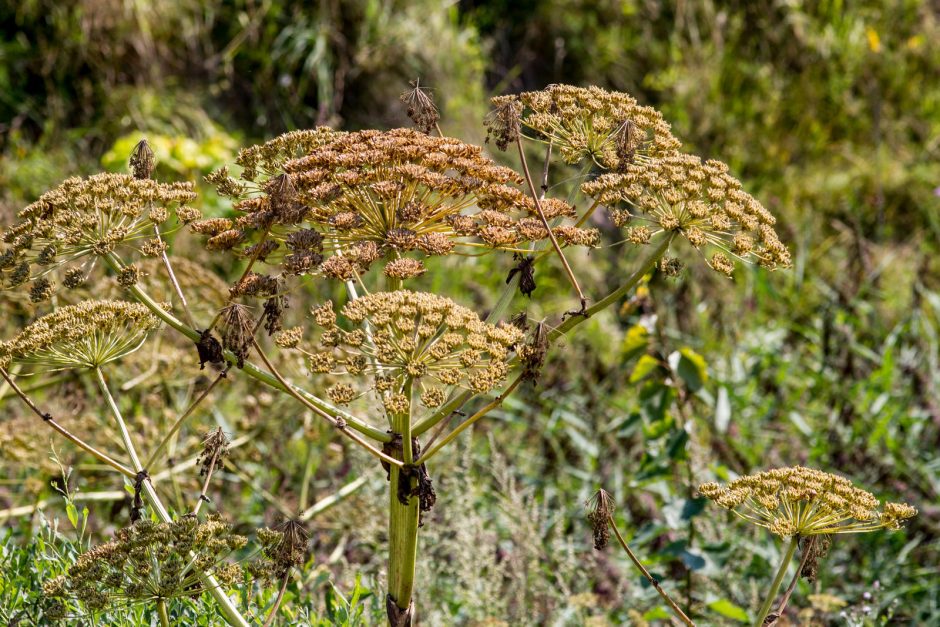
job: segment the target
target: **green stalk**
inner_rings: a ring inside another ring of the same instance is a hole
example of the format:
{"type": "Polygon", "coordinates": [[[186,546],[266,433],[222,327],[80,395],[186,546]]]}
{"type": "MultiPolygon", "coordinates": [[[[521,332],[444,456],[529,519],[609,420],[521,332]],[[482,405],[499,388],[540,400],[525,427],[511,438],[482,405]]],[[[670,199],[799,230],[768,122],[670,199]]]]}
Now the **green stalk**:
{"type": "Polygon", "coordinates": [[[774,580],[769,590],[766,598],[760,610],[754,623],[754,627],[762,627],[765,618],[769,612],[778,592],[799,542],[799,535],[793,535],[790,539],[786,552],[780,564],[774,580]]]}
{"type": "MultiPolygon", "coordinates": [[[[100,368],[94,368],[99,386],[119,427],[126,451],[132,462],[133,469],[138,473],[144,470],[118,406],[110,391],[100,368]]],[[[227,622],[234,627],[249,627],[248,623],[242,616],[214,577],[206,573],[201,573],[208,591],[218,604],[220,611],[227,622]]],[[[140,483],[148,501],[152,506],[160,519],[164,522],[172,522],[172,518],[162,503],[150,479],[146,479],[140,483]]]]}
{"type": "MultiPolygon", "coordinates": [[[[384,443],[390,441],[388,433],[366,424],[354,416],[340,409],[297,386],[291,385],[293,390],[312,404],[334,416],[342,418],[349,427],[373,439],[384,443]]],[[[137,300],[168,325],[194,342],[199,340],[199,333],[165,310],[137,285],[128,288],[137,300]]],[[[274,376],[246,360],[241,371],[273,388],[289,393],[287,387],[274,376]]],[[[124,267],[121,261],[114,253],[110,253],[104,259],[113,270],[119,271],[124,267]]],[[[224,355],[227,362],[233,365],[237,363],[237,357],[230,351],[225,350],[224,355]]]]}
{"type": "Polygon", "coordinates": [[[162,627],[170,627],[169,617],[165,601],[165,600],[161,598],[157,600],[157,607],[162,627]]]}
{"type": "MultiPolygon", "coordinates": [[[[399,486],[402,481],[409,482],[402,491],[410,493],[413,486],[412,474],[402,475],[402,469],[396,466],[390,466],[389,479],[389,552],[388,583],[389,593],[397,606],[404,613],[410,611],[414,585],[419,517],[419,499],[414,496],[409,496],[407,504],[402,504],[398,497],[399,486]]],[[[407,468],[414,460],[411,439],[411,407],[412,383],[409,378],[403,391],[409,400],[409,412],[393,416],[393,430],[402,436],[402,460],[407,468]]]]}

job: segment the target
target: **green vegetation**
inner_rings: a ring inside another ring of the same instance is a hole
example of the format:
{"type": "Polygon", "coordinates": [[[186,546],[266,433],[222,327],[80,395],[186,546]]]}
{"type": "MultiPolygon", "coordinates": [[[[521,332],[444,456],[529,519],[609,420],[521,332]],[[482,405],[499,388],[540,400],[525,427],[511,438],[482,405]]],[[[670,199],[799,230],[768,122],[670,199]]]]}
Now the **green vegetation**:
{"type": "MultiPolygon", "coordinates": [[[[483,146],[489,96],[541,90],[549,84],[595,85],[629,94],[660,111],[687,153],[721,160],[773,216],[793,266],[779,272],[740,263],[730,279],[710,269],[686,243],[671,245],[686,267],[663,264],[632,276],[663,239],[637,249],[644,232],[620,230],[618,214],[599,210],[584,226],[600,230],[600,249],[559,242],[589,307],[623,284],[630,287],[589,319],[561,316],[579,305],[570,277],[547,239],[539,240],[534,293],[501,299],[508,273],[519,265],[511,254],[426,256],[423,266],[379,262],[363,276],[370,290],[406,288],[443,295],[493,321],[525,311],[529,337],[554,339],[536,383],[501,381],[489,398],[514,385],[501,403],[470,401],[448,429],[473,416],[472,425],[450,441],[445,433],[428,448],[431,421],[410,421],[418,409],[385,403],[394,431],[419,427],[437,500],[417,532],[418,496],[395,511],[394,537],[418,533],[417,571],[388,571],[390,489],[375,454],[422,461],[422,451],[388,445],[382,408],[368,415],[376,433],[357,429],[356,344],[345,345],[344,376],[309,377],[313,340],[353,329],[343,282],[310,277],[291,283],[281,334],[251,342],[271,289],[244,311],[227,309],[215,333],[246,367],[201,368],[192,341],[228,305],[246,262],[202,245],[226,231],[188,218],[168,191],[162,233],[189,310],[182,308],[159,255],[129,262],[151,243],[146,212],[133,218],[148,237],[117,239],[108,255],[69,260],[95,279],[77,292],[42,284],[0,292],[0,341],[7,341],[45,313],[94,298],[174,302],[172,328],[105,349],[118,365],[88,357],[77,369],[40,373],[35,363],[0,364],[51,421],[103,456],[58,436],[19,400],[9,380],[0,384],[0,622],[41,625],[63,611],[101,625],[147,625],[170,624],[222,625],[227,611],[253,624],[373,625],[387,620],[386,592],[413,587],[419,625],[664,625],[676,613],[618,545],[595,551],[598,536],[615,530],[668,596],[698,625],[749,624],[791,582],[788,554],[815,564],[811,576],[797,581],[778,625],[926,625],[940,622],[940,497],[940,142],[940,18],[930,1],[814,2],[464,1],[442,10],[439,2],[364,0],[307,4],[264,0],[135,2],[27,0],[0,7],[0,227],[13,225],[18,212],[68,177],[112,171],[115,190],[127,185],[128,157],[146,136],[155,161],[154,183],[193,182],[197,199],[180,203],[210,219],[245,215],[220,168],[228,166],[241,184],[239,150],[293,130],[326,125],[344,131],[412,126],[400,96],[418,76],[438,107],[443,134],[483,146]],[[110,540],[137,515],[159,519],[137,465],[147,469],[168,512],[220,513],[248,543],[231,549],[231,609],[197,575],[168,603],[120,603],[100,613],[49,588],[85,552],[110,540]],[[774,468],[807,466],[846,477],[882,502],[908,502],[921,511],[899,533],[834,534],[829,548],[780,539],[709,502],[711,486],[774,468]],[[331,299],[340,326],[312,326],[309,308],[331,299]],[[312,392],[302,399],[278,392],[280,375],[312,392]],[[347,400],[356,395],[339,430],[331,406],[347,400]],[[602,487],[610,505],[600,514],[587,508],[602,487]],[[205,438],[220,429],[226,437],[224,452],[205,438]],[[560,323],[578,327],[560,340],[550,335],[560,323]],[[300,519],[305,536],[284,523],[300,519]],[[303,325],[302,343],[288,331],[303,325]]],[[[548,197],[589,207],[578,185],[614,166],[604,132],[588,159],[553,148],[548,197]]],[[[539,185],[546,129],[523,123],[527,164],[539,185]]],[[[315,255],[342,260],[349,249],[329,243],[272,263],[294,271],[315,255]]],[[[499,118],[484,154],[522,173],[515,144],[500,152],[499,118]]],[[[251,182],[272,198],[283,161],[251,182]]],[[[391,481],[421,484],[416,470],[391,465],[391,481]]],[[[264,243],[262,228],[237,246],[264,243]]],[[[334,260],[328,270],[343,279],[344,265],[334,260]]]]}

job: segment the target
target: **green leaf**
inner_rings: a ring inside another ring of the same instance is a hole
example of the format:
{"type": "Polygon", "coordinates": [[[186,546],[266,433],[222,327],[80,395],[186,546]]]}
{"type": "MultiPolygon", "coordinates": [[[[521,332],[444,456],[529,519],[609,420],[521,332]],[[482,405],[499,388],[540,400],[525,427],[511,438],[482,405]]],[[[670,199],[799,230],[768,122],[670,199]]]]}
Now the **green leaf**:
{"type": "Polygon", "coordinates": [[[697,392],[704,384],[708,380],[707,363],[703,357],[688,347],[685,347],[679,350],[678,364],[675,368],[679,376],[683,381],[691,392],[697,392]]]}
{"type": "Polygon", "coordinates": [[[68,501],[66,505],[66,511],[68,519],[74,528],[77,529],[78,527],[78,513],[77,508],[73,501],[68,501]]]}
{"type": "Polygon", "coordinates": [[[715,612],[725,617],[736,621],[745,623],[749,622],[749,617],[746,611],[739,606],[726,599],[719,599],[708,604],[708,607],[715,612]]]}
{"type": "Polygon", "coordinates": [[[661,367],[660,362],[655,358],[649,355],[643,355],[638,361],[631,374],[629,380],[630,383],[635,383],[647,377],[661,367]]]}
{"type": "Polygon", "coordinates": [[[633,325],[627,332],[622,344],[622,358],[624,362],[631,360],[639,354],[645,351],[648,345],[648,338],[649,334],[646,328],[640,325],[633,325]]]}

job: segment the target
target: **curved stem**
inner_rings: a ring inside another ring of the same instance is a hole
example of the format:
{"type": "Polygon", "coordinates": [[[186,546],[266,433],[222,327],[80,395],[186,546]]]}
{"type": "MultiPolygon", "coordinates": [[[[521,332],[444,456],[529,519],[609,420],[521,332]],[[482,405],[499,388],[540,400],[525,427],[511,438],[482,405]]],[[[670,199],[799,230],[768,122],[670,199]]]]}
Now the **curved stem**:
{"type": "Polygon", "coordinates": [[[790,538],[788,546],[784,556],[779,566],[775,577],[768,592],[767,596],[760,610],[754,623],[754,627],[762,627],[764,620],[769,612],[778,592],[799,542],[799,536],[795,535],[790,538]]]}
{"type": "Polygon", "coordinates": [[[71,442],[103,463],[118,471],[127,478],[133,479],[136,473],[110,456],[87,443],[60,424],[49,414],[41,411],[17,384],[5,369],[0,368],[0,374],[10,387],[25,404],[38,416],[54,430],[71,442]]]}
{"type": "MultiPolygon", "coordinates": [[[[349,427],[373,439],[384,443],[390,441],[390,436],[385,432],[365,423],[354,416],[340,409],[304,390],[291,385],[296,393],[312,404],[343,419],[349,427]]],[[[155,302],[138,284],[127,288],[137,300],[168,325],[194,342],[199,341],[200,333],[182,322],[155,302]]],[[[271,387],[286,392],[290,391],[274,376],[246,360],[241,370],[250,376],[271,387]]],[[[104,259],[113,270],[120,271],[124,266],[121,260],[113,253],[109,253],[104,259]]],[[[224,354],[225,360],[231,365],[237,364],[238,359],[231,351],[225,350],[224,354]]]]}
{"type": "MultiPolygon", "coordinates": [[[[217,603],[220,611],[228,623],[234,627],[249,627],[247,621],[243,618],[216,579],[208,573],[201,572],[201,577],[205,582],[207,590],[217,603]]],[[[145,470],[141,464],[122,415],[108,387],[100,368],[95,368],[99,385],[120,428],[127,452],[132,461],[134,470],[138,473],[145,470]]],[[[141,487],[154,510],[163,522],[173,522],[172,518],[160,499],[150,478],[146,478],[141,483],[141,487]]]]}
{"type": "Polygon", "coordinates": [[[281,384],[284,390],[303,404],[316,414],[327,420],[340,432],[355,442],[379,459],[393,465],[401,466],[402,462],[390,457],[366,441],[362,437],[348,429],[345,422],[331,415],[307,400],[299,394],[296,388],[283,377],[264,353],[257,340],[253,339],[253,344],[258,355],[281,384]]]}
{"type": "Polygon", "coordinates": [[[656,590],[664,601],[668,604],[679,619],[687,625],[694,627],[694,623],[678,606],[668,595],[663,589],[660,584],[649,572],[633,552],[620,533],[617,527],[612,514],[608,513],[608,523],[613,530],[621,546],[627,554],[630,559],[646,579],[656,590]]]}
{"type": "Polygon", "coordinates": [[[500,405],[506,399],[521,382],[522,376],[520,373],[502,393],[459,425],[444,438],[434,446],[423,453],[415,463],[416,466],[420,466],[432,457],[442,448],[451,442],[465,430],[471,426],[478,420],[500,405]]]}

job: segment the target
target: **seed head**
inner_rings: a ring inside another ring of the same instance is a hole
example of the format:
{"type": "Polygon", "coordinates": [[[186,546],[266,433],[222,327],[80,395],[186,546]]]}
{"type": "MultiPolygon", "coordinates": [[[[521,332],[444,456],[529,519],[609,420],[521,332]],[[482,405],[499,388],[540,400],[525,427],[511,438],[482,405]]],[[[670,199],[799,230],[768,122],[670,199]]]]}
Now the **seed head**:
{"type": "Polygon", "coordinates": [[[900,529],[903,522],[917,514],[917,510],[909,505],[898,503],[886,503],[882,506],[872,494],[855,486],[844,477],[805,467],[789,467],[776,469],[738,478],[723,487],[715,483],[704,483],[698,488],[701,494],[749,522],[768,529],[776,535],[785,536],[799,535],[804,536],[867,532],[883,528],[900,529]]]}
{"type": "Polygon", "coordinates": [[[405,91],[401,96],[401,101],[407,105],[407,114],[419,130],[427,134],[433,133],[440,118],[438,110],[427,89],[420,86],[420,80],[418,79],[411,83],[412,89],[405,91]]]}
{"type": "Polygon", "coordinates": [[[135,179],[150,179],[155,166],[155,156],[146,139],[141,139],[135,147],[130,157],[129,163],[131,171],[135,179]]]}
{"type": "Polygon", "coordinates": [[[137,350],[143,343],[149,333],[159,325],[159,321],[144,305],[119,301],[86,301],[79,304],[62,307],[30,324],[9,341],[0,343],[0,362],[14,360],[54,370],[74,368],[93,368],[121,358],[137,350]]]}
{"type": "Polygon", "coordinates": [[[98,612],[116,604],[135,604],[201,595],[207,588],[202,573],[210,570],[222,586],[229,587],[241,579],[241,567],[225,561],[231,553],[245,546],[246,538],[232,533],[231,526],[212,516],[203,522],[188,516],[169,523],[155,523],[144,520],[118,531],[111,541],[97,546],[79,556],[64,576],[47,582],[43,589],[47,596],[76,598],[89,610],[98,612]]]}
{"type": "Polygon", "coordinates": [[[608,173],[582,185],[582,192],[610,207],[610,217],[617,226],[631,225],[627,230],[627,240],[635,244],[646,244],[659,233],[668,232],[682,236],[695,248],[711,247],[718,250],[710,258],[710,267],[729,276],[734,268],[731,258],[747,261],[755,260],[761,265],[771,269],[790,266],[790,254],[773,229],[776,219],[754,198],[742,190],[740,182],[728,174],[726,165],[716,161],[704,161],[692,155],[674,153],[655,160],[635,163],[621,173],[608,173]],[[631,226],[635,222],[646,222],[640,226],[631,226]]]}
{"type": "Polygon", "coordinates": [[[78,266],[81,259],[88,256],[103,255],[118,249],[129,249],[148,254],[160,254],[159,243],[143,239],[152,232],[153,226],[166,220],[170,209],[183,206],[196,198],[191,185],[183,183],[163,184],[119,174],[100,174],[85,178],[70,178],[18,213],[19,221],[4,232],[5,249],[0,254],[0,280],[11,288],[63,268],[66,272],[78,266]]]}
{"type": "MultiPolygon", "coordinates": [[[[482,149],[453,139],[427,135],[414,129],[396,129],[384,132],[371,130],[347,134],[320,135],[322,142],[296,158],[277,160],[278,175],[234,197],[236,210],[242,214],[229,225],[192,225],[210,236],[206,246],[217,250],[228,246],[239,255],[248,256],[261,241],[276,243],[264,251],[263,262],[280,265],[286,274],[307,274],[316,272],[344,282],[364,273],[375,263],[384,260],[389,276],[412,279],[420,267],[414,258],[405,262],[405,256],[443,256],[458,252],[478,253],[496,249],[514,250],[525,243],[549,237],[541,225],[532,199],[517,186],[523,181],[513,170],[497,165],[482,154],[482,149]]],[[[557,237],[567,245],[591,245],[596,239],[595,231],[560,224],[557,237]]],[[[564,202],[553,200],[544,203],[547,218],[575,217],[574,208],[564,202]]]]}
{"type": "Polygon", "coordinates": [[[566,85],[551,85],[543,90],[522,93],[517,96],[501,96],[491,100],[496,108],[492,116],[501,120],[496,111],[511,109],[520,120],[515,123],[533,134],[532,138],[550,143],[559,150],[564,160],[572,164],[589,159],[603,169],[623,170],[629,163],[647,161],[679,149],[680,143],[671,133],[669,125],[655,109],[639,105],[635,99],[624,93],[607,91],[597,87],[582,88],[566,85]]]}

